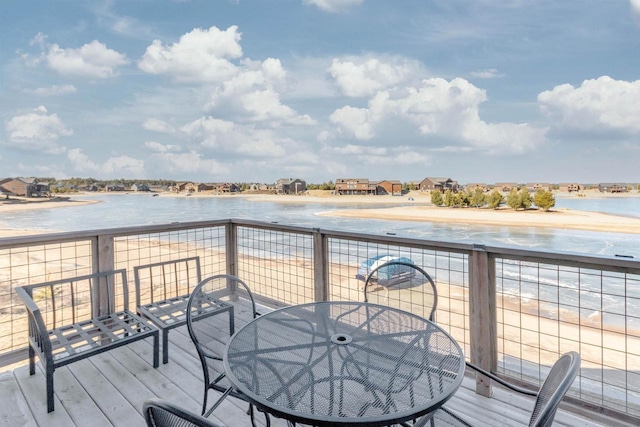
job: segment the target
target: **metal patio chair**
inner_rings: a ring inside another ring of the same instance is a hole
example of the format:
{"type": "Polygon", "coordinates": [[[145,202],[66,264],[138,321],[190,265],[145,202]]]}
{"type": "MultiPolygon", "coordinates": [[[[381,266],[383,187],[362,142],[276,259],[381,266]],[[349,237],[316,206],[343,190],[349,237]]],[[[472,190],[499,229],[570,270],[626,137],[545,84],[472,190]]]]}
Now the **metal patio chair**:
{"type": "MultiPolygon", "coordinates": [[[[187,304],[187,311],[186,315],[188,332],[196,348],[202,367],[204,379],[204,391],[202,407],[202,415],[207,417],[228,395],[246,401],[244,395],[234,390],[228,385],[221,384],[225,376],[224,369],[219,362],[222,361],[222,352],[229,336],[219,316],[215,318],[210,316],[204,317],[199,314],[215,301],[225,301],[234,305],[234,316],[245,314],[247,322],[258,316],[255,301],[248,285],[238,277],[232,275],[220,274],[203,279],[193,290],[187,304]],[[222,394],[212,407],[207,410],[208,392],[214,390],[222,394]]],[[[254,408],[251,404],[248,411],[254,426],[254,408]]],[[[269,420],[267,416],[267,425],[269,425],[269,420]]]]}
{"type": "MultiPolygon", "coordinates": [[[[509,389],[519,393],[536,397],[534,406],[529,423],[529,427],[547,427],[551,426],[560,403],[570,388],[579,371],[581,362],[580,355],[576,352],[568,352],[560,357],[553,366],[538,392],[513,385],[493,374],[471,364],[467,363],[468,367],[488,377],[509,389]]],[[[414,426],[473,426],[450,409],[444,407],[417,420],[414,426]]]]}
{"type": "Polygon", "coordinates": [[[181,408],[169,402],[157,399],[151,399],[144,402],[143,407],[143,414],[148,427],[221,427],[221,426],[201,416],[181,408]]]}
{"type": "Polygon", "coordinates": [[[366,277],[363,292],[365,301],[395,307],[416,314],[433,321],[437,303],[437,288],[431,276],[423,269],[412,262],[402,261],[389,261],[374,267],[366,277]],[[386,292],[380,292],[380,286],[386,292]]]}

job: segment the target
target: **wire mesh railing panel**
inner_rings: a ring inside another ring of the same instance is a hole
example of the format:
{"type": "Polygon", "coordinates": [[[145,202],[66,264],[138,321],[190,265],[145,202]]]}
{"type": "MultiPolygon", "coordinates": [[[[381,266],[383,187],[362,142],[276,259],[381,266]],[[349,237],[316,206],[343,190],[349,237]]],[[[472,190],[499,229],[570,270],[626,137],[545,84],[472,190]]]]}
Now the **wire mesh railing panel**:
{"type": "Polygon", "coordinates": [[[309,234],[240,226],[237,229],[237,275],[244,280],[255,294],[261,296],[287,304],[298,304],[315,301],[314,285],[313,237],[309,234]]]}
{"type": "MultiPolygon", "coordinates": [[[[369,273],[385,262],[396,260],[409,261],[425,270],[435,282],[438,296],[435,316],[437,323],[451,334],[460,344],[468,355],[469,348],[468,283],[468,256],[464,254],[391,244],[362,241],[352,239],[330,238],[328,244],[328,255],[329,300],[364,301],[364,283],[369,273]]],[[[413,282],[409,288],[400,284],[396,287],[379,285],[377,280],[376,284],[367,288],[368,300],[389,303],[394,299],[402,304],[401,308],[423,317],[429,317],[430,308],[421,303],[429,300],[420,297],[413,282]]],[[[392,276],[389,283],[395,283],[392,276]]]]}
{"type": "Polygon", "coordinates": [[[498,352],[499,372],[536,384],[542,384],[550,366],[566,351],[578,351],[582,360],[581,370],[570,393],[582,400],[600,406],[636,416],[640,414],[640,275],[621,272],[497,258],[496,265],[498,352]]]}
{"type": "Polygon", "coordinates": [[[200,260],[202,279],[217,274],[226,273],[226,258],[225,227],[221,226],[207,227],[131,235],[114,238],[114,261],[116,270],[122,268],[127,269],[127,280],[129,284],[129,308],[135,311],[135,294],[134,267],[144,265],[198,256],[200,260]]]}
{"type": "Polygon", "coordinates": [[[14,292],[15,287],[52,281],[63,278],[84,275],[92,273],[93,263],[93,249],[92,240],[80,240],[82,241],[39,244],[0,249],[0,337],[0,354],[23,348],[27,345],[27,319],[24,305],[14,292]]]}

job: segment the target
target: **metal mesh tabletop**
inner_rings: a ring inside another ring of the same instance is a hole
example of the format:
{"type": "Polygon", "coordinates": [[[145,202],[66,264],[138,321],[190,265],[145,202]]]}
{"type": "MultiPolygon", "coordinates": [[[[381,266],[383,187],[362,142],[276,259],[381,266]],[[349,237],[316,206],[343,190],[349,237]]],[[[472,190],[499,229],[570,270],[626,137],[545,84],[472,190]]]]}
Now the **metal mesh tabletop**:
{"type": "Polygon", "coordinates": [[[438,408],[454,393],[461,383],[464,372],[464,357],[459,345],[442,329],[425,319],[397,309],[373,304],[353,302],[322,302],[284,308],[259,317],[247,325],[234,336],[227,347],[224,362],[226,372],[231,383],[257,405],[274,414],[291,420],[314,425],[350,424],[385,425],[410,419],[438,408]]]}

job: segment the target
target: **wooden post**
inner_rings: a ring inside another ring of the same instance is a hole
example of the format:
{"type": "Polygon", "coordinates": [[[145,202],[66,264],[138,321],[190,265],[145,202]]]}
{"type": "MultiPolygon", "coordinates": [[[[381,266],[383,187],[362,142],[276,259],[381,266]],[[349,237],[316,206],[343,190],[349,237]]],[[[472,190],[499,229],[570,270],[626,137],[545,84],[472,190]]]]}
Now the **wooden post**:
{"type": "Polygon", "coordinates": [[[313,251],[314,273],[314,295],[315,301],[327,301],[329,295],[328,272],[328,258],[327,237],[320,232],[319,229],[315,229],[313,235],[313,251]]]}
{"type": "MultiPolygon", "coordinates": [[[[97,240],[97,271],[102,272],[111,271],[115,269],[114,239],[112,235],[98,235],[97,240]]],[[[101,287],[98,279],[94,279],[93,285],[96,298],[94,298],[94,313],[96,313],[96,304],[98,315],[102,315],[109,314],[111,307],[115,307],[114,284],[109,281],[105,284],[112,288],[104,291],[101,287]]],[[[94,271],[96,266],[94,262],[94,271]]]]}
{"type": "MultiPolygon", "coordinates": [[[[475,245],[469,257],[470,343],[470,359],[473,364],[491,372],[497,368],[497,330],[495,274],[495,260],[489,257],[483,245],[475,245]]],[[[491,397],[491,384],[489,379],[482,375],[476,374],[476,392],[487,397],[491,397]]]]}
{"type": "Polygon", "coordinates": [[[236,225],[231,222],[225,225],[225,240],[226,264],[226,270],[225,274],[233,275],[237,276],[237,225],[236,225]]]}

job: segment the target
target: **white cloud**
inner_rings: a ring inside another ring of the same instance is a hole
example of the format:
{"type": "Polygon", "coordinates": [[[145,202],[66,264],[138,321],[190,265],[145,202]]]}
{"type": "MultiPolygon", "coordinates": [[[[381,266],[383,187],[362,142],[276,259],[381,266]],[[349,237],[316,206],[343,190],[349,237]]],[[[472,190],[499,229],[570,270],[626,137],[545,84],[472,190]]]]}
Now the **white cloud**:
{"type": "Polygon", "coordinates": [[[46,107],[40,106],[31,113],[12,117],[4,126],[9,135],[9,144],[18,148],[26,150],[33,150],[44,151],[51,154],[56,154],[64,152],[65,148],[60,146],[55,141],[61,137],[73,135],[73,130],[66,127],[60,118],[55,114],[48,114],[46,107]]]}
{"type": "Polygon", "coordinates": [[[547,129],[533,127],[527,124],[503,123],[487,123],[479,118],[479,105],[487,99],[485,91],[460,78],[449,81],[439,78],[423,80],[422,86],[378,92],[368,103],[368,108],[354,108],[349,106],[336,110],[329,119],[338,125],[341,130],[361,140],[373,139],[385,122],[394,122],[403,121],[411,123],[425,136],[427,142],[435,139],[453,141],[462,146],[470,146],[493,153],[504,152],[522,152],[531,149],[545,141],[544,136],[547,129]]]}
{"type": "Polygon", "coordinates": [[[360,97],[373,95],[377,91],[397,85],[405,80],[421,68],[419,64],[405,59],[396,59],[387,63],[375,58],[357,58],[359,59],[347,60],[334,59],[331,66],[327,70],[335,80],[344,95],[352,97],[360,97]]]}
{"type": "Polygon", "coordinates": [[[68,149],[67,157],[76,172],[87,173],[103,178],[127,177],[138,178],[142,178],[146,176],[143,160],[137,159],[124,155],[110,157],[105,162],[101,164],[91,160],[80,148],[68,149]]]}
{"type": "Polygon", "coordinates": [[[504,77],[505,75],[506,74],[500,72],[495,68],[489,68],[491,69],[477,70],[470,73],[472,77],[484,79],[488,79],[504,77]]]}
{"type": "Polygon", "coordinates": [[[199,142],[202,147],[213,150],[219,153],[233,153],[259,157],[280,157],[285,155],[286,151],[283,146],[288,140],[275,137],[271,130],[257,130],[249,126],[245,127],[239,126],[231,122],[204,116],[184,126],[180,129],[192,139],[199,142]]]}
{"type": "Polygon", "coordinates": [[[640,0],[630,0],[630,4],[632,16],[635,20],[638,25],[640,25],[640,0]]]}
{"type": "Polygon", "coordinates": [[[373,127],[370,112],[370,110],[362,108],[356,108],[349,106],[345,106],[333,112],[330,117],[330,121],[340,126],[344,130],[353,135],[356,139],[365,140],[373,138],[374,134],[372,127],[373,127]]]}
{"type": "Polygon", "coordinates": [[[351,7],[356,6],[362,4],[364,0],[303,0],[303,3],[309,5],[313,5],[324,11],[331,12],[341,12],[345,11],[351,7]]]}
{"type": "Polygon", "coordinates": [[[168,152],[152,154],[151,158],[155,168],[163,173],[169,173],[192,176],[194,175],[217,176],[224,175],[230,173],[232,169],[229,165],[218,161],[214,159],[203,158],[201,154],[194,151],[183,153],[172,153],[168,152]]]}
{"type": "Polygon", "coordinates": [[[78,92],[74,85],[64,85],[60,86],[56,85],[53,85],[48,87],[42,87],[30,90],[25,90],[25,92],[33,94],[39,96],[47,97],[54,96],[65,95],[78,92]]]}
{"type": "Polygon", "coordinates": [[[575,88],[569,84],[565,84],[554,87],[552,90],[543,92],[538,95],[538,102],[541,109],[554,123],[556,127],[579,131],[591,131],[614,130],[627,134],[640,134],[640,80],[630,82],[619,80],[615,80],[607,76],[602,76],[597,79],[585,80],[580,87],[575,88]]]}
{"type": "Polygon", "coordinates": [[[181,147],[177,145],[163,144],[153,141],[148,141],[143,144],[144,147],[153,152],[160,153],[173,152],[177,152],[181,151],[181,147]]]}
{"type": "Polygon", "coordinates": [[[168,134],[172,134],[176,131],[174,127],[162,120],[153,118],[149,118],[143,122],[142,127],[148,130],[168,134]]]}
{"type": "Polygon", "coordinates": [[[197,28],[181,36],[179,41],[171,45],[163,45],[161,41],[156,40],[149,46],[138,64],[140,69],[151,74],[167,75],[178,81],[199,82],[224,82],[238,73],[238,68],[229,60],[243,56],[239,42],[242,34],[237,31],[238,26],[232,26],[223,32],[213,25],[209,30],[197,28]]]}
{"type": "Polygon", "coordinates": [[[106,45],[95,40],[82,46],[78,49],[69,48],[65,49],[61,48],[58,44],[53,44],[48,47],[48,51],[45,56],[46,64],[52,69],[65,76],[77,76],[93,78],[108,78],[116,75],[116,68],[124,65],[129,62],[125,55],[106,47],[106,45]]]}

